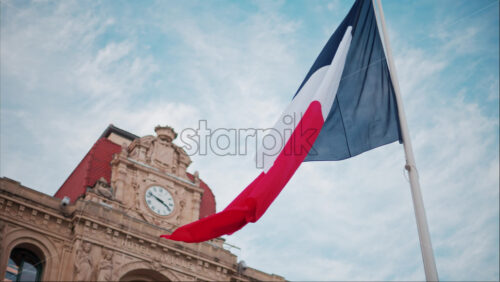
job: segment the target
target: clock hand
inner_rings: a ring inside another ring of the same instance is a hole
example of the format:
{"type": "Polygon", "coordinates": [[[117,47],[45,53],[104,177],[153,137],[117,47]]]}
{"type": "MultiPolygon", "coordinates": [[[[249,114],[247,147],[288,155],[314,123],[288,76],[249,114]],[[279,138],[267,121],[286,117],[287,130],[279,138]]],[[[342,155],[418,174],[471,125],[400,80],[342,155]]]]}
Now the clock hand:
{"type": "Polygon", "coordinates": [[[156,196],[156,195],[151,192],[150,191],[150,195],[154,196],[153,197],[167,208],[169,212],[171,211],[170,207],[162,200],[156,196]]]}

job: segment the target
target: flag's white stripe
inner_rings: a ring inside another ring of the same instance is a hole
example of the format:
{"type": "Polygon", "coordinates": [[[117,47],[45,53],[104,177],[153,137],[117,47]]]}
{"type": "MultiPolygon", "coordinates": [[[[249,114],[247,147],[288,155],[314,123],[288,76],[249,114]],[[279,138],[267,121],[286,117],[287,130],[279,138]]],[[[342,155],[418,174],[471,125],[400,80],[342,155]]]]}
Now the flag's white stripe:
{"type": "Polygon", "coordinates": [[[319,69],[314,73],[309,78],[281,116],[273,128],[275,129],[274,133],[280,134],[282,138],[263,138],[262,142],[268,141],[273,142],[267,146],[261,145],[257,153],[257,159],[261,158],[263,161],[263,166],[265,173],[269,170],[278,156],[305,112],[313,100],[319,101],[321,105],[323,118],[327,117],[330,111],[337,92],[352,37],[351,31],[353,27],[349,26],[344,35],[331,64],[323,67],[319,69]],[[272,144],[277,139],[284,142],[280,144],[272,144]]]}
{"type": "Polygon", "coordinates": [[[350,25],[346,30],[346,31],[329,68],[327,73],[324,78],[318,90],[315,94],[314,100],[319,101],[322,106],[322,114],[325,120],[326,119],[331,109],[333,103],[335,99],[342,75],[344,68],[346,59],[352,38],[352,28],[350,25]]]}
{"type": "Polygon", "coordinates": [[[311,99],[313,95],[319,87],[328,69],[328,65],[316,71],[303,86],[299,92],[290,103],[273,127],[274,131],[270,131],[268,135],[273,134],[279,134],[276,139],[282,143],[274,144],[275,139],[263,137],[265,138],[261,142],[267,142],[265,147],[261,146],[261,151],[256,153],[265,153],[263,156],[265,170],[267,171],[281,151],[298,123],[299,123],[304,113],[312,101],[311,99]]]}

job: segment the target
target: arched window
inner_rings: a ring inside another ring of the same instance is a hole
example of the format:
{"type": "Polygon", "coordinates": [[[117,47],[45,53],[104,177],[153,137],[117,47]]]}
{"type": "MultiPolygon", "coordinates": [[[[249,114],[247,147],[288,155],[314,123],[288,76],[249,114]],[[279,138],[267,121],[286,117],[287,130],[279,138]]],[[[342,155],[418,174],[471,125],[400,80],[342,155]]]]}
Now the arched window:
{"type": "Polygon", "coordinates": [[[11,253],[9,259],[7,267],[4,281],[40,281],[43,268],[42,260],[32,252],[26,249],[22,248],[14,248],[11,253]]]}

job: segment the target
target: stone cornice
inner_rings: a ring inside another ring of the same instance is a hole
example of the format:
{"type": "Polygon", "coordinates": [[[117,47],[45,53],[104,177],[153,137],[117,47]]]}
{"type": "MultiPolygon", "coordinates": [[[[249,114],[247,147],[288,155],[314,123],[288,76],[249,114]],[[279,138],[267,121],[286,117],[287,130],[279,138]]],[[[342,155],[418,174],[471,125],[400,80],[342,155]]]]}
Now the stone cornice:
{"type": "Polygon", "coordinates": [[[0,180],[0,192],[8,194],[13,198],[21,198],[30,201],[30,204],[34,205],[34,206],[47,208],[58,211],[60,203],[60,199],[55,198],[46,194],[42,193],[24,186],[19,182],[3,176],[0,180]]]}
{"type": "Polygon", "coordinates": [[[180,253],[187,257],[199,259],[208,262],[213,265],[228,268],[232,266],[236,261],[236,256],[224,249],[205,242],[196,244],[191,244],[169,241],[164,239],[160,239],[159,234],[170,233],[170,231],[130,216],[120,211],[104,206],[94,202],[80,200],[78,203],[79,206],[73,215],[73,220],[74,225],[84,223],[88,221],[92,228],[97,223],[96,229],[104,230],[109,228],[111,233],[118,232],[132,237],[149,244],[154,244],[180,253]],[[217,249],[224,256],[220,257],[205,257],[198,255],[200,247],[207,249],[217,249]],[[129,225],[124,225],[124,221],[134,221],[142,226],[141,230],[133,228],[129,225]],[[235,261],[228,261],[222,257],[229,255],[235,261]],[[101,217],[104,213],[103,209],[108,211],[105,217],[101,217]],[[143,226],[148,226],[150,230],[146,231],[143,226]],[[149,234],[152,236],[144,236],[144,234],[149,234]],[[216,259],[220,262],[215,262],[216,259]],[[111,218],[116,220],[109,220],[111,218]]]}
{"type": "MultiPolygon", "coordinates": [[[[88,216],[84,213],[80,214],[77,211],[74,218],[76,236],[81,239],[123,253],[141,260],[151,262],[158,261],[170,269],[192,276],[195,272],[197,277],[209,280],[214,280],[217,276],[204,277],[196,268],[201,268],[215,275],[230,275],[235,273],[234,264],[226,262],[226,264],[216,261],[217,257],[205,257],[201,255],[195,250],[187,249],[185,244],[174,243],[163,239],[144,236],[133,230],[126,230],[125,226],[120,227],[109,224],[88,216]]],[[[199,245],[209,245],[204,242],[199,245]]]]}
{"type": "MultiPolygon", "coordinates": [[[[146,236],[138,230],[131,229],[126,231],[127,227],[122,223],[114,224],[108,220],[96,218],[94,213],[102,213],[95,208],[107,209],[111,212],[119,212],[93,202],[79,200],[75,211],[70,219],[36,207],[28,206],[24,202],[0,193],[0,218],[10,224],[25,228],[46,236],[63,241],[70,242],[79,239],[101,246],[140,260],[149,262],[158,261],[162,266],[185,275],[206,280],[212,280],[236,273],[231,263],[216,262],[217,257],[206,257],[199,255],[195,249],[191,249],[185,244],[172,242],[152,236],[146,236]],[[205,271],[197,271],[201,268],[205,271]]],[[[134,218],[121,213],[125,221],[139,221],[134,218]]],[[[151,225],[146,222],[137,222],[142,225],[150,225],[162,233],[161,228],[151,225]]],[[[206,243],[200,243],[195,246],[205,246],[215,247],[206,243]]],[[[224,249],[219,251],[226,252],[224,249]]]]}
{"type": "Polygon", "coordinates": [[[62,240],[70,240],[72,235],[71,232],[72,225],[71,220],[60,215],[46,210],[42,208],[28,204],[24,202],[4,194],[0,194],[0,218],[15,225],[21,226],[36,232],[40,233],[62,240]]]}

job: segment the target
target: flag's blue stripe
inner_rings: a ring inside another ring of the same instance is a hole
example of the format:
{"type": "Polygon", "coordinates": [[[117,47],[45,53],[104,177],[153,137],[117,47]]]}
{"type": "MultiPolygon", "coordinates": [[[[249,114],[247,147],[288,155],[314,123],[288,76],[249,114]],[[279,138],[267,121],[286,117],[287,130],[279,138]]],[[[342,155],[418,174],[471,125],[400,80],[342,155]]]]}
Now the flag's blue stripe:
{"type": "Polygon", "coordinates": [[[344,20],[332,36],[309,72],[305,81],[318,69],[330,63],[347,26],[353,26],[353,36],[335,101],[322,129],[313,147],[305,161],[315,161],[342,160],[359,154],[366,151],[401,139],[395,96],[381,40],[378,31],[372,1],[368,0],[357,0],[344,20]]]}
{"type": "Polygon", "coordinates": [[[348,26],[352,26],[354,34],[355,26],[354,24],[359,16],[359,5],[361,1],[357,0],[353,6],[346,17],[335,31],[328,41],[325,46],[322,50],[301,84],[294,96],[295,97],[312,75],[319,69],[330,64],[335,56],[337,49],[343,37],[348,26]]]}

